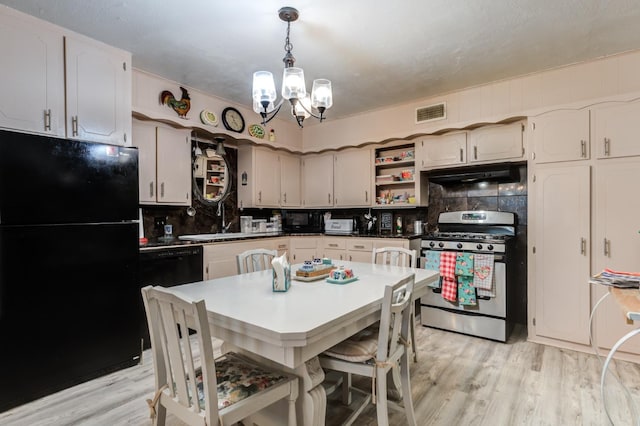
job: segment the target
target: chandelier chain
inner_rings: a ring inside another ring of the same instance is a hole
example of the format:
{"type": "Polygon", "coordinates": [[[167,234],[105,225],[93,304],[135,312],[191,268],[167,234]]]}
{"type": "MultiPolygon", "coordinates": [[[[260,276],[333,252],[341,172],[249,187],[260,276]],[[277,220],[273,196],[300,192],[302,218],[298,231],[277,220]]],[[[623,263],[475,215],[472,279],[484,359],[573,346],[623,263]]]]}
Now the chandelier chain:
{"type": "Polygon", "coordinates": [[[291,50],[293,49],[293,46],[291,42],[290,41],[290,22],[291,21],[287,22],[287,29],[285,43],[284,47],[285,51],[289,54],[291,54],[291,50]]]}

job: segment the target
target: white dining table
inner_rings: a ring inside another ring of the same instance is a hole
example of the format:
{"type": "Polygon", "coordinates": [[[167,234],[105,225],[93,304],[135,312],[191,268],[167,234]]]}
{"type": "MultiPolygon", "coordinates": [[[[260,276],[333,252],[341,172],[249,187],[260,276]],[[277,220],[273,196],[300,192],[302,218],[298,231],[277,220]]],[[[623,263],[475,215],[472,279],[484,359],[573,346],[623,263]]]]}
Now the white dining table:
{"type": "MultiPolygon", "coordinates": [[[[170,287],[169,291],[197,300],[205,299],[212,334],[243,353],[257,357],[262,361],[294,373],[300,378],[300,391],[296,405],[298,424],[315,426],[324,424],[326,409],[326,395],[321,384],[325,377],[317,356],[325,350],[379,320],[381,305],[385,287],[415,271],[415,299],[429,290],[429,285],[439,279],[438,271],[354,262],[340,261],[335,265],[351,268],[358,280],[347,284],[332,284],[323,279],[311,282],[293,280],[287,292],[273,292],[272,287],[272,270],[261,271],[170,287]]],[[[298,265],[292,265],[292,279],[298,265]]]]}

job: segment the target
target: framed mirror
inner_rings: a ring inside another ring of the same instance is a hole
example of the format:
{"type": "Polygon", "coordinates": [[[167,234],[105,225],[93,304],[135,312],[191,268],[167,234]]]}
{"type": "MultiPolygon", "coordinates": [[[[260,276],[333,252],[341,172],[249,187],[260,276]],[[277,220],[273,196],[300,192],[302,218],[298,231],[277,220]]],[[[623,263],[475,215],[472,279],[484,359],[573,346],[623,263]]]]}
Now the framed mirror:
{"type": "Polygon", "coordinates": [[[194,138],[192,141],[193,191],[195,196],[202,202],[206,204],[216,204],[223,201],[228,194],[231,188],[229,165],[224,154],[223,141],[221,140],[216,144],[194,138]]]}

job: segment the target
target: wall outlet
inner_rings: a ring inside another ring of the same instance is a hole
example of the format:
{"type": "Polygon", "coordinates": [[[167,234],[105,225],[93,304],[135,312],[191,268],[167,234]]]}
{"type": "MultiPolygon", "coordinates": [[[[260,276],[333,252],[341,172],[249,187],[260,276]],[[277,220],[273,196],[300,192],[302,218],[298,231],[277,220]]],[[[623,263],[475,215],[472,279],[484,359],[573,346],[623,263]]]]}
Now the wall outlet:
{"type": "Polygon", "coordinates": [[[154,225],[155,229],[162,229],[164,233],[164,226],[166,225],[167,221],[167,217],[165,216],[161,217],[154,217],[154,225]]]}

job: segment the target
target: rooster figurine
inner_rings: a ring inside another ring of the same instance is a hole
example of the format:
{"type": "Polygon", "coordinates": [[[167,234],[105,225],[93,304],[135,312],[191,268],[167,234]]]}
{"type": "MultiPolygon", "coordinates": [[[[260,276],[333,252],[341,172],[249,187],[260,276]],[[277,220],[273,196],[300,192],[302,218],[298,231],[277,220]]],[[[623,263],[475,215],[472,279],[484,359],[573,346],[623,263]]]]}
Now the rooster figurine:
{"type": "Polygon", "coordinates": [[[170,106],[181,118],[186,118],[186,115],[190,109],[190,98],[188,93],[186,89],[180,86],[182,93],[182,98],[179,100],[175,99],[175,98],[171,92],[167,90],[163,91],[160,96],[160,103],[166,105],[170,106]]]}

